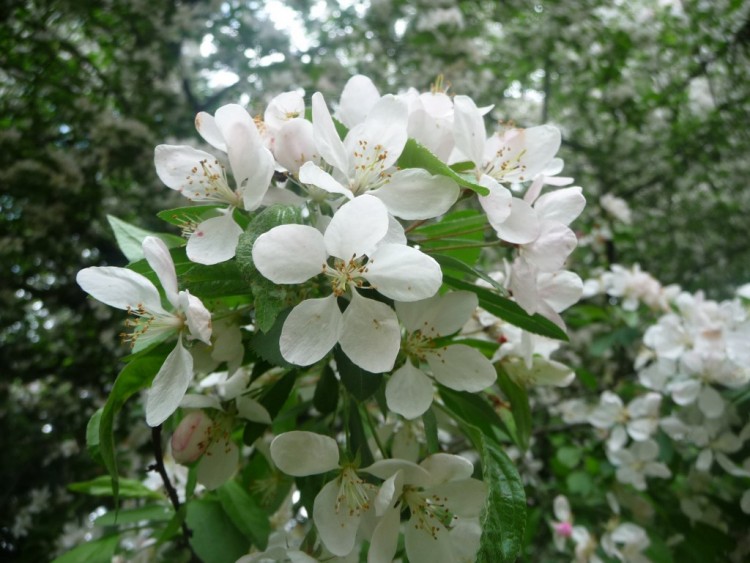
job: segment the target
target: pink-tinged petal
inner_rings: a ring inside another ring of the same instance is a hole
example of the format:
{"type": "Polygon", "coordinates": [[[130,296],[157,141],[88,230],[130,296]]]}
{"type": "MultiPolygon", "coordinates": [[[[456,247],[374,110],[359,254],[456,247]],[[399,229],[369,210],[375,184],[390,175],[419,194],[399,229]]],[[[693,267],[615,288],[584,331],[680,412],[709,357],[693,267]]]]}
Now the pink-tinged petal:
{"type": "Polygon", "coordinates": [[[373,254],[366,268],[365,277],[372,286],[384,295],[398,301],[410,302],[428,298],[436,294],[442,283],[442,272],[439,265],[434,259],[418,250],[407,246],[395,244],[381,244],[373,254]]]}
{"type": "Polygon", "coordinates": [[[192,295],[186,290],[179,293],[179,308],[185,315],[186,320],[191,336],[210,346],[212,333],[211,314],[198,297],[192,295]]]}
{"type": "Polygon", "coordinates": [[[184,347],[180,338],[174,349],[167,357],[156,375],[150,388],[147,393],[146,404],[146,421],[149,426],[154,427],[159,425],[175,412],[186,392],[193,376],[193,359],[191,355],[184,347]]]}
{"type": "Polygon", "coordinates": [[[402,152],[407,140],[408,111],[405,103],[392,95],[385,95],[370,109],[367,119],[349,131],[344,142],[349,164],[348,174],[357,173],[351,166],[356,162],[365,166],[370,163],[378,162],[378,170],[386,170],[395,164],[402,152]]]}
{"type": "Polygon", "coordinates": [[[208,185],[204,171],[200,163],[207,163],[215,168],[216,173],[221,172],[221,167],[216,161],[216,157],[206,152],[198,150],[188,146],[159,145],[155,148],[154,159],[157,175],[166,186],[181,193],[190,199],[200,200],[206,197],[208,185]]]}
{"type": "Polygon", "coordinates": [[[77,284],[95,299],[105,304],[122,310],[142,308],[154,313],[167,314],[161,305],[161,299],[158,291],[151,281],[144,276],[125,268],[113,267],[90,267],[79,271],[76,277],[77,284]]]}
{"type": "Polygon", "coordinates": [[[176,308],[179,306],[178,301],[178,287],[176,274],[173,260],[168,249],[163,241],[153,236],[148,236],[143,241],[142,246],[145,257],[151,268],[156,274],[165,292],[168,301],[176,308]]]}
{"type": "Polygon", "coordinates": [[[226,142],[221,132],[216,125],[214,117],[206,112],[199,112],[195,118],[195,125],[198,132],[205,141],[217,149],[223,152],[227,152],[226,142]]]}
{"type": "Polygon", "coordinates": [[[239,462],[239,450],[236,444],[229,438],[227,433],[227,437],[221,436],[215,437],[211,444],[199,463],[197,470],[197,480],[209,490],[213,490],[225,483],[234,475],[238,468],[239,462]]]}
{"type": "Polygon", "coordinates": [[[420,370],[414,367],[411,363],[407,362],[392,374],[386,385],[385,396],[389,409],[409,419],[414,419],[425,413],[432,403],[434,390],[431,380],[420,370]]]}
{"type": "Polygon", "coordinates": [[[331,193],[344,195],[348,200],[354,197],[350,189],[344,186],[336,180],[329,174],[312,162],[306,162],[299,170],[299,180],[303,183],[312,185],[331,193]]]}
{"type": "Polygon", "coordinates": [[[583,283],[580,277],[575,273],[568,271],[560,271],[553,273],[541,273],[538,277],[538,284],[539,292],[545,302],[556,312],[561,312],[579,301],[583,288],[583,283]]]}
{"type": "Polygon", "coordinates": [[[339,502],[339,485],[336,479],[327,483],[320,491],[315,499],[313,509],[313,520],[320,537],[324,545],[332,554],[342,557],[347,555],[354,549],[361,516],[359,512],[350,513],[343,502],[339,502]]]}
{"type": "Polygon", "coordinates": [[[478,392],[488,387],[494,383],[497,376],[494,368],[489,360],[476,349],[462,344],[455,344],[442,349],[431,350],[426,359],[436,380],[443,385],[459,391],[478,392]]]}
{"type": "Polygon", "coordinates": [[[383,303],[362,297],[353,290],[351,302],[343,315],[339,342],[344,353],[357,365],[367,371],[375,373],[387,372],[392,369],[400,347],[400,327],[395,312],[389,307],[383,303]]]}
{"type": "Polygon", "coordinates": [[[470,461],[463,457],[456,455],[444,453],[437,453],[429,456],[420,463],[420,466],[430,474],[430,487],[440,484],[452,481],[462,481],[468,479],[472,475],[474,467],[470,461]]]}
{"type": "Polygon", "coordinates": [[[460,95],[454,97],[454,134],[456,147],[478,167],[482,167],[484,156],[485,144],[487,136],[483,117],[472,99],[467,96],[460,95]]]}
{"type": "Polygon", "coordinates": [[[288,224],[275,227],[259,236],[254,243],[252,253],[254,265],[262,275],[277,284],[292,284],[301,283],[321,273],[327,260],[327,255],[321,233],[316,229],[309,226],[293,224],[288,224]]]}
{"type": "Polygon", "coordinates": [[[385,236],[389,227],[388,213],[384,204],[377,198],[367,195],[362,195],[342,205],[334,215],[324,234],[325,247],[329,255],[346,260],[372,253],[376,246],[385,236]]]}
{"type": "Polygon", "coordinates": [[[299,304],[291,311],[284,324],[280,338],[280,348],[282,356],[289,362],[296,365],[305,366],[313,364],[323,358],[338,341],[341,328],[342,315],[338,307],[335,294],[325,298],[317,299],[309,299],[299,304]]]}
{"type": "Polygon", "coordinates": [[[173,458],[177,463],[184,464],[188,464],[197,460],[206,450],[210,442],[211,430],[213,423],[210,417],[200,410],[196,410],[187,414],[182,420],[174,432],[171,439],[171,450],[173,458]]]}
{"type": "Polygon", "coordinates": [[[532,242],[538,237],[540,230],[540,225],[535,210],[526,202],[519,198],[513,197],[511,201],[511,212],[507,219],[501,223],[494,223],[490,220],[493,227],[496,231],[499,238],[513,244],[524,244],[532,242]]]}
{"type": "Polygon", "coordinates": [[[283,124],[276,136],[274,152],[277,161],[292,174],[298,174],[301,166],[305,163],[319,158],[314,140],[312,123],[304,119],[294,119],[283,124]]]}
{"type": "Polygon", "coordinates": [[[385,185],[370,193],[383,201],[386,205],[390,213],[403,219],[414,220],[429,219],[445,213],[456,201],[460,192],[456,183],[444,176],[434,176],[421,169],[407,169],[396,172],[385,185]]]}
{"type": "Polygon", "coordinates": [[[276,436],[272,442],[270,448],[271,458],[279,469],[286,474],[297,477],[313,475],[327,472],[337,468],[339,464],[339,450],[336,441],[331,437],[307,431],[290,431],[276,436]]]}
{"type": "Polygon", "coordinates": [[[534,204],[534,208],[537,212],[538,216],[544,220],[555,221],[568,225],[576,219],[584,209],[586,202],[585,198],[582,194],[582,188],[578,187],[570,187],[549,192],[538,198],[534,204]]]}
{"type": "Polygon", "coordinates": [[[480,179],[479,184],[489,189],[490,191],[489,195],[477,197],[481,206],[486,214],[491,225],[495,228],[507,220],[511,213],[513,199],[510,191],[505,187],[500,185],[493,179],[486,175],[480,179]]]}
{"type": "Polygon", "coordinates": [[[200,223],[190,237],[186,246],[187,256],[191,261],[202,264],[211,265],[226,261],[235,256],[237,246],[242,230],[234,221],[231,209],[230,211],[219,216],[208,219],[200,223]]]}
{"type": "Polygon", "coordinates": [[[361,75],[354,75],[347,82],[341,94],[337,115],[340,121],[349,129],[364,121],[370,111],[380,98],[380,94],[374,84],[368,77],[361,75]]]}
{"type": "Polygon", "coordinates": [[[347,154],[344,145],[337,132],[334,123],[322,94],[316,92],[312,97],[312,117],[314,134],[317,151],[326,162],[341,172],[347,173],[349,167],[347,154]]]}
{"type": "Polygon", "coordinates": [[[368,553],[368,563],[391,563],[396,553],[400,528],[400,509],[394,508],[387,511],[378,522],[372,536],[368,553]]]}
{"type": "Polygon", "coordinates": [[[525,260],[533,264],[542,271],[553,272],[562,268],[567,258],[573,251],[577,245],[577,238],[574,232],[566,226],[559,222],[546,220],[541,223],[538,237],[531,242],[521,247],[521,254],[525,260]]]}

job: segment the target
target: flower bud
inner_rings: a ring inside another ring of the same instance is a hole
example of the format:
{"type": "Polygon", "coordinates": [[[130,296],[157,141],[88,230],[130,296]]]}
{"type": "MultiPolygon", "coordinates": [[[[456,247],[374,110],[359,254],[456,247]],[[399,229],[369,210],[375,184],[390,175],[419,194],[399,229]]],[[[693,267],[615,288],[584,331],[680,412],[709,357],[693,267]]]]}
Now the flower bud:
{"type": "Polygon", "coordinates": [[[176,462],[183,464],[188,464],[193,462],[200,458],[210,444],[213,425],[213,421],[202,410],[195,410],[186,415],[180,423],[172,436],[171,441],[172,454],[176,462]]]}

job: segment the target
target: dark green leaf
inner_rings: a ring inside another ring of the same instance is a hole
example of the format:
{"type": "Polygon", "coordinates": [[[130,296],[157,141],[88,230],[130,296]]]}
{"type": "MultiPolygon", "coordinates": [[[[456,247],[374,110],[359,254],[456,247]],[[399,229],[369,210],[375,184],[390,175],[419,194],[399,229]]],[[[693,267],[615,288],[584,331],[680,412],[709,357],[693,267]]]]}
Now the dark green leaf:
{"type": "Polygon", "coordinates": [[[366,371],[353,363],[338,345],[334,348],[334,356],[337,368],[341,381],[350,394],[358,400],[363,401],[372,396],[382,383],[383,375],[366,371]]]}
{"type": "MultiPolygon", "coordinates": [[[[293,370],[287,373],[280,379],[265,389],[265,390],[258,400],[266,408],[272,420],[276,418],[287,399],[292,391],[297,375],[297,371],[293,370]]],[[[245,427],[243,438],[244,443],[250,445],[261,436],[268,426],[264,424],[253,422],[248,422],[245,427]]]]}
{"type": "Polygon", "coordinates": [[[487,282],[499,292],[506,294],[507,292],[504,287],[488,275],[470,266],[461,260],[453,257],[439,254],[431,254],[430,256],[440,264],[444,272],[447,270],[463,274],[468,274],[474,278],[478,278],[487,282]]]}
{"type": "Polygon", "coordinates": [[[348,444],[350,452],[354,459],[358,459],[362,466],[368,466],[374,462],[374,458],[370,449],[358,404],[356,400],[350,400],[348,416],[349,440],[348,444]]]}
{"type": "Polygon", "coordinates": [[[438,437],[438,429],[436,416],[431,406],[422,416],[425,431],[425,435],[428,453],[431,454],[439,452],[440,448],[438,437]]]}
{"type": "Polygon", "coordinates": [[[155,236],[165,242],[168,247],[180,246],[186,242],[182,238],[175,235],[163,233],[154,233],[128,223],[111,215],[107,215],[107,219],[112,229],[119,247],[129,262],[133,262],[143,259],[142,242],[148,236],[155,236]]]}
{"type": "Polygon", "coordinates": [[[261,550],[266,549],[270,532],[270,523],[267,514],[243,488],[240,484],[232,479],[217,489],[218,496],[224,510],[237,528],[261,550]]]}
{"type": "Polygon", "coordinates": [[[443,386],[439,386],[439,392],[447,409],[456,417],[465,423],[476,428],[492,440],[509,439],[507,434],[509,430],[490,404],[481,395],[462,391],[456,391],[443,386]]]}
{"type": "Polygon", "coordinates": [[[471,190],[481,195],[488,195],[490,190],[476,183],[457,173],[435,155],[428,149],[413,139],[409,139],[406,144],[402,153],[398,161],[398,166],[402,168],[421,168],[433,174],[445,176],[453,180],[460,186],[471,190]]]}
{"type": "Polygon", "coordinates": [[[327,364],[323,369],[319,380],[316,386],[313,398],[313,404],[320,413],[325,414],[334,412],[338,403],[339,393],[338,381],[331,366],[327,364]]]}
{"type": "Polygon", "coordinates": [[[120,539],[119,535],[112,535],[101,538],[97,540],[84,543],[67,552],[59,557],[55,558],[51,563],[111,563],[120,539]]]}
{"type": "Polygon", "coordinates": [[[194,226],[202,221],[211,217],[219,216],[218,210],[223,206],[217,205],[195,205],[165,210],[158,212],[157,216],[161,219],[169,223],[177,226],[181,228],[194,226]]]}
{"type": "Polygon", "coordinates": [[[92,416],[87,424],[86,433],[86,442],[89,455],[95,460],[101,460],[101,457],[99,449],[99,431],[103,408],[99,408],[92,416]]]}
{"type": "Polygon", "coordinates": [[[153,504],[127,510],[121,510],[117,512],[108,512],[97,518],[93,523],[98,526],[107,526],[127,524],[132,524],[144,521],[155,522],[168,522],[174,515],[174,510],[163,504],[153,504]]]}
{"type": "Polygon", "coordinates": [[[265,332],[257,332],[250,338],[249,343],[250,348],[256,353],[258,357],[276,366],[291,367],[281,354],[279,341],[282,329],[285,321],[292,309],[288,309],[278,315],[272,327],[265,332]]]}
{"type": "Polygon", "coordinates": [[[515,423],[517,434],[518,446],[524,451],[528,449],[532,428],[532,421],[528,395],[525,389],[514,382],[510,378],[499,366],[497,369],[499,386],[511,404],[511,411],[515,423]]]}
{"type": "Polygon", "coordinates": [[[250,543],[235,526],[219,502],[206,499],[199,499],[188,502],[186,522],[192,533],[190,542],[196,553],[204,563],[233,563],[249,550],[250,543]]]}
{"type": "MultiPolygon", "coordinates": [[[[94,496],[115,496],[113,489],[113,480],[107,476],[101,476],[89,481],[68,484],[68,489],[74,492],[86,494],[94,496]]],[[[132,479],[119,479],[118,484],[118,496],[126,498],[147,498],[162,499],[164,495],[148,488],[140,482],[132,479]]]]}

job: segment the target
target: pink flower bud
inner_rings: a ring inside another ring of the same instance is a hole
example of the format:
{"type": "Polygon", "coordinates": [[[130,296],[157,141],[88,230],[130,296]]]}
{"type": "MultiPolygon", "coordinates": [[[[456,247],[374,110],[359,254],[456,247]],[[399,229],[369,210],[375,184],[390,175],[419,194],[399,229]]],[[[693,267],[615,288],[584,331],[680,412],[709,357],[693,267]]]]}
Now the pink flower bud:
{"type": "Polygon", "coordinates": [[[176,429],[171,439],[172,454],[176,462],[183,464],[188,464],[193,462],[200,458],[210,444],[213,422],[202,410],[196,410],[191,412],[185,416],[176,429]]]}
{"type": "Polygon", "coordinates": [[[572,533],[572,523],[565,521],[563,522],[558,522],[554,524],[554,530],[557,535],[564,537],[570,537],[572,533]]]}

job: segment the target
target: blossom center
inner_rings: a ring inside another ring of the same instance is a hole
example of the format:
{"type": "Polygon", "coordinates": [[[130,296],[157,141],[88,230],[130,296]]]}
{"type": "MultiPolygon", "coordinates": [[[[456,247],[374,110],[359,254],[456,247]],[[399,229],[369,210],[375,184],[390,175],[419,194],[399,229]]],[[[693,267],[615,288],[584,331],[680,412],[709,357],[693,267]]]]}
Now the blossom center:
{"type": "Polygon", "coordinates": [[[324,274],[330,278],[332,290],[336,296],[340,296],[346,293],[349,286],[360,288],[364,285],[365,281],[364,275],[368,270],[366,259],[363,257],[359,258],[353,257],[348,261],[335,258],[332,267],[324,263],[324,274]]]}
{"type": "Polygon", "coordinates": [[[122,341],[129,344],[131,348],[135,346],[136,342],[139,338],[145,338],[147,331],[150,336],[156,336],[164,332],[176,330],[179,331],[185,324],[186,320],[183,315],[166,315],[152,312],[146,309],[141,303],[135,307],[128,306],[127,311],[129,316],[125,321],[125,327],[132,330],[120,334],[122,341]]]}
{"type": "Polygon", "coordinates": [[[186,196],[195,201],[223,203],[242,208],[243,202],[241,196],[229,187],[225,169],[216,159],[212,162],[207,159],[202,159],[197,165],[191,169],[191,174],[188,178],[188,186],[186,196]]]}
{"type": "Polygon", "coordinates": [[[441,497],[438,495],[426,495],[424,492],[412,487],[404,487],[403,498],[411,513],[410,525],[427,533],[433,537],[433,539],[437,539],[439,534],[452,528],[457,517],[446,507],[447,497],[441,497]]]}
{"type": "Polygon", "coordinates": [[[358,195],[366,191],[377,188],[388,182],[391,175],[387,173],[385,163],[388,157],[388,150],[380,144],[376,144],[370,148],[368,140],[360,139],[353,153],[354,159],[354,178],[350,180],[349,187],[354,195],[358,195]]]}
{"type": "Polygon", "coordinates": [[[345,467],[339,477],[339,488],[335,506],[335,510],[338,514],[340,510],[344,510],[351,516],[359,516],[370,508],[370,500],[375,489],[374,485],[368,483],[359,477],[354,469],[350,467],[345,467]]]}

